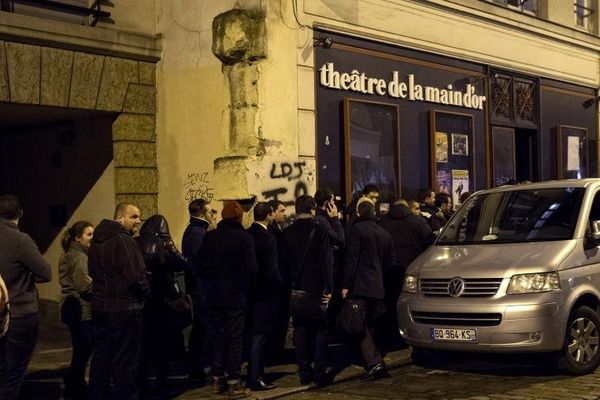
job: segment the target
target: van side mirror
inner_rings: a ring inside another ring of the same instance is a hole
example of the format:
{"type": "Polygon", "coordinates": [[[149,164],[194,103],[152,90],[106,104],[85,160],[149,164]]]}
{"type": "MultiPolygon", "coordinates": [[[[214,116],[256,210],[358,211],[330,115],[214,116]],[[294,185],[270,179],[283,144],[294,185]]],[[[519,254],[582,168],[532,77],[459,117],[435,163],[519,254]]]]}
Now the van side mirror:
{"type": "Polygon", "coordinates": [[[584,249],[587,250],[594,248],[600,245],[600,220],[596,220],[591,222],[591,231],[586,233],[585,238],[584,245],[584,249]]]}

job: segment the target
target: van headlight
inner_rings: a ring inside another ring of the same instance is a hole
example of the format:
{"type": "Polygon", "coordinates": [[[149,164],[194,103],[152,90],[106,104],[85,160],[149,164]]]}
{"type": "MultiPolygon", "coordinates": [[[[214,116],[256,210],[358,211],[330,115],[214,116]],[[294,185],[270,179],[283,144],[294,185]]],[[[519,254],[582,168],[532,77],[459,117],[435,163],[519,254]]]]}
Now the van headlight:
{"type": "Polygon", "coordinates": [[[416,293],[418,288],[418,277],[415,275],[405,275],[403,285],[402,291],[404,292],[411,293],[416,293]]]}
{"type": "Polygon", "coordinates": [[[512,276],[508,287],[507,294],[537,293],[560,290],[560,281],[558,272],[551,272],[549,273],[521,274],[512,276]]]}

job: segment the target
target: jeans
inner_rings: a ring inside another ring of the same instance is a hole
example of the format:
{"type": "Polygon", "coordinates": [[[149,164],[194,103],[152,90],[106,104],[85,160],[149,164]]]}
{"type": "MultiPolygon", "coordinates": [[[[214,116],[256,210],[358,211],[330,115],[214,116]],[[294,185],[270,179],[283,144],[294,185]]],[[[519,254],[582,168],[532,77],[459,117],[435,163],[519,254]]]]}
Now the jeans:
{"type": "Polygon", "coordinates": [[[91,363],[90,374],[89,396],[91,400],[100,399],[136,399],[138,395],[136,386],[139,363],[142,326],[142,310],[138,310],[115,312],[94,311],[93,315],[96,344],[91,363]],[[111,376],[114,383],[114,394],[109,397],[109,389],[111,376]]]}
{"type": "Polygon", "coordinates": [[[37,340],[39,331],[39,320],[37,312],[23,315],[12,315],[10,321],[9,329],[4,337],[0,339],[0,399],[12,400],[18,398],[19,392],[27,371],[27,368],[33,354],[37,340]]]}
{"type": "Polygon", "coordinates": [[[251,384],[255,384],[260,379],[264,378],[264,369],[265,347],[267,340],[267,334],[261,333],[254,333],[252,336],[252,341],[250,355],[249,371],[248,376],[248,380],[251,384]]]}
{"type": "Polygon", "coordinates": [[[65,391],[68,396],[75,399],[81,399],[86,398],[87,386],[85,378],[85,374],[88,361],[92,353],[94,346],[94,329],[92,321],[81,321],[70,323],[68,326],[71,334],[72,348],[73,349],[71,363],[64,376],[65,391]]]}
{"type": "Polygon", "coordinates": [[[242,338],[245,322],[245,311],[242,309],[211,309],[211,324],[214,334],[213,338],[212,357],[212,375],[215,377],[220,377],[227,373],[227,380],[232,383],[239,381],[241,372],[242,354],[242,338]]]}

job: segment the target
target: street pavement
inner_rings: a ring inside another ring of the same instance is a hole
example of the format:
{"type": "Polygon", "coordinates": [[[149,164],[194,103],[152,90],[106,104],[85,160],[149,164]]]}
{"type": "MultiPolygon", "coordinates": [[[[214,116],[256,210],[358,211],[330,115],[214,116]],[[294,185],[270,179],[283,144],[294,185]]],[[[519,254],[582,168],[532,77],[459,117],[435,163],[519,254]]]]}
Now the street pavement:
{"type": "MultiPolygon", "coordinates": [[[[325,388],[310,386],[300,386],[296,367],[293,363],[293,354],[289,354],[288,362],[268,368],[268,375],[279,387],[271,391],[256,393],[255,399],[283,398],[288,399],[377,399],[446,400],[589,400],[600,399],[600,372],[582,377],[572,377],[559,374],[553,369],[546,356],[532,355],[525,356],[503,355],[485,356],[460,353],[448,354],[444,363],[440,365],[415,365],[411,362],[409,349],[389,353],[386,357],[386,362],[390,367],[390,377],[370,382],[362,382],[360,378],[364,370],[358,366],[349,366],[338,375],[334,384],[325,388]]],[[[71,355],[69,334],[67,330],[42,328],[39,340],[22,393],[22,399],[61,399],[61,380],[71,355]]],[[[171,385],[161,392],[150,384],[149,399],[225,399],[224,395],[212,395],[209,387],[198,388],[185,377],[183,365],[175,365],[169,380],[171,385]]]]}

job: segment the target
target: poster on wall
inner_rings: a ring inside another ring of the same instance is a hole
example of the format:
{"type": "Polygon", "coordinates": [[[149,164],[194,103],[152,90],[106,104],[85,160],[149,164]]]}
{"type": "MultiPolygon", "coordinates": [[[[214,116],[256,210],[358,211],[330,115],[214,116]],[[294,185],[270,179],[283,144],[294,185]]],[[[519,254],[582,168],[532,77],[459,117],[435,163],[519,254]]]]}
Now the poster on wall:
{"type": "Polygon", "coordinates": [[[468,156],[468,135],[464,134],[453,133],[451,134],[452,142],[452,155],[464,156],[468,156]]]}
{"type": "Polygon", "coordinates": [[[452,178],[450,172],[446,170],[441,169],[437,171],[437,184],[438,192],[440,192],[450,194],[451,186],[451,180],[452,178]]]}
{"type": "Polygon", "coordinates": [[[578,171],[580,168],[580,138],[577,136],[568,136],[567,147],[567,171],[578,171]]]}
{"type": "Polygon", "coordinates": [[[443,163],[448,163],[448,137],[446,133],[442,132],[435,132],[435,150],[436,162],[443,163]]]}
{"type": "Polygon", "coordinates": [[[462,193],[470,191],[469,184],[469,170],[452,170],[452,201],[453,205],[459,204],[459,200],[462,193]]]}

